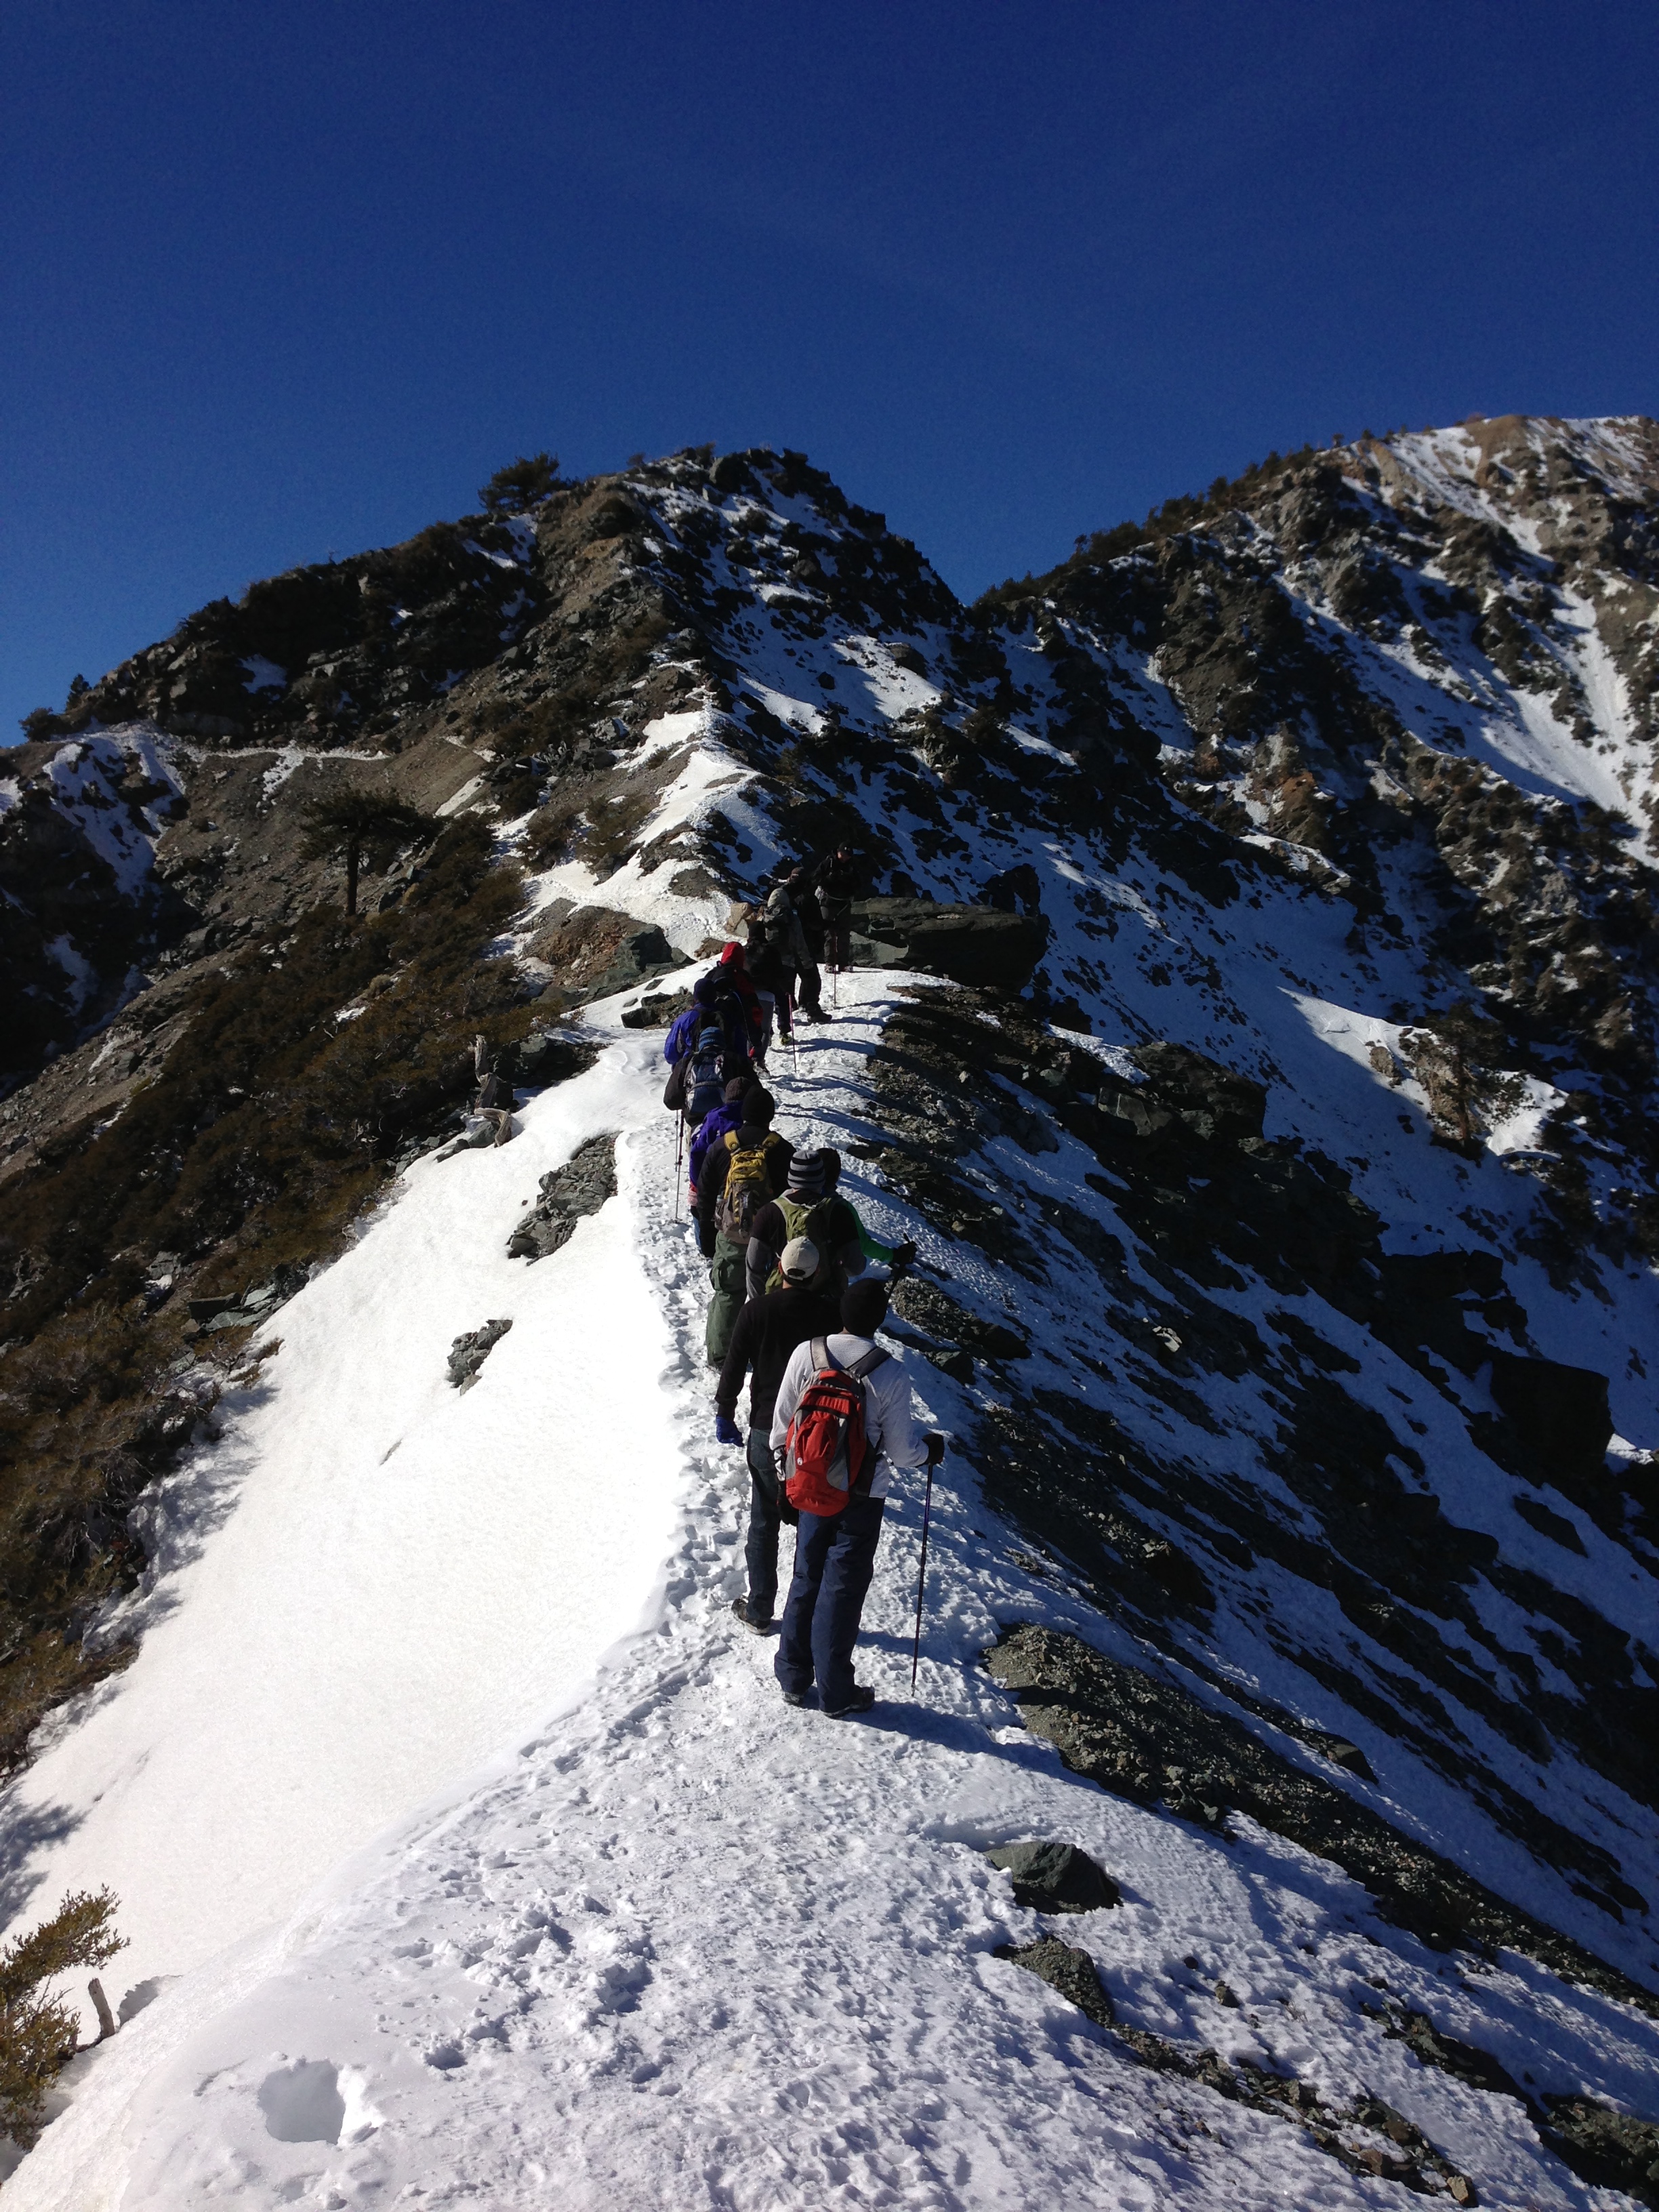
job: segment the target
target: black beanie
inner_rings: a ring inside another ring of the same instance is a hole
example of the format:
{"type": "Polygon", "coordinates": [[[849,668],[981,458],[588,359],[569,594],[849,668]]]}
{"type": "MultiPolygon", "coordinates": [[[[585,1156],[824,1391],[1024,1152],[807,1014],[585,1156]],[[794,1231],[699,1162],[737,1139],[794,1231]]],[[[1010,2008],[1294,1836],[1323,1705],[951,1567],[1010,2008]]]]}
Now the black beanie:
{"type": "Polygon", "coordinates": [[[886,1317],[888,1307],[887,1285],[884,1280],[871,1279],[853,1282],[842,1295],[841,1304],[841,1317],[844,1329],[851,1334],[872,1339],[886,1317]]]}
{"type": "Polygon", "coordinates": [[[745,1075],[734,1078],[726,1085],[723,1096],[726,1103],[734,1103],[746,1100],[747,1095],[751,1087],[751,1079],[745,1075]]]}
{"type": "Polygon", "coordinates": [[[763,1127],[769,1126],[776,1109],[776,1100],[763,1086],[755,1085],[744,1091],[743,1100],[744,1122],[747,1126],[763,1127]]]}

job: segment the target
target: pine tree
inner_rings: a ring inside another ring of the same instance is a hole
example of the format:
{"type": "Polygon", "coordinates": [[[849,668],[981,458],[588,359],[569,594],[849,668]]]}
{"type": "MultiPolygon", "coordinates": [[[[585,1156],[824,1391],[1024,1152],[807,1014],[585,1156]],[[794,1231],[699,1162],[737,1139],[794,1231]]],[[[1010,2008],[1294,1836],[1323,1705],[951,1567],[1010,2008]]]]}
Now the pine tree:
{"type": "Polygon", "coordinates": [[[1425,1093],[1434,1126],[1462,1147],[1469,1147],[1477,1133],[1488,1128],[1524,1102],[1526,1079],[1498,1065],[1507,1041],[1502,1025],[1466,1000],[1430,1016],[1420,1026],[1401,1032],[1401,1049],[1425,1093]]]}
{"type": "Polygon", "coordinates": [[[69,1894],[54,1917],[27,1935],[10,1940],[0,1951],[0,2130],[27,2149],[40,2130],[46,2093],[78,2044],[77,2020],[67,2002],[51,1993],[48,1984],[73,1968],[101,1966],[126,1945],[111,1925],[118,1901],[108,1889],[69,1894]]]}
{"type": "Polygon", "coordinates": [[[358,873],[366,848],[391,848],[434,834],[437,824],[416,810],[384,793],[356,790],[310,803],[302,811],[307,833],[304,850],[308,858],[325,858],[343,849],[347,872],[346,914],[356,915],[358,873]]]}
{"type": "Polygon", "coordinates": [[[549,496],[556,483],[559,466],[558,458],[544,451],[533,456],[521,456],[495,472],[479,490],[478,496],[484,511],[491,515],[521,512],[549,496]]]}

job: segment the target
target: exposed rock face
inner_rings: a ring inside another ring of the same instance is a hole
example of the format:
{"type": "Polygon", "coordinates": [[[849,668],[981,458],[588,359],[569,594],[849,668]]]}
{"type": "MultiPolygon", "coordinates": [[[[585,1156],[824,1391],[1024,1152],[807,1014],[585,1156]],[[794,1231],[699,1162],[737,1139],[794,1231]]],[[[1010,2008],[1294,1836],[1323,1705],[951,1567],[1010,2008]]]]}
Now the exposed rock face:
{"type": "Polygon", "coordinates": [[[1170,1680],[1154,1678],[1113,1662],[1072,1637],[1022,1624],[986,1656],[990,1673],[1018,1697],[1024,1725],[1056,1745],[1067,1765],[1117,1794],[1168,1804],[1177,1815],[1217,1828],[1234,1808],[1342,1866],[1373,1891],[1383,1912],[1439,1946],[1473,1942],[1519,1949],[1573,1979],[1659,2013],[1659,1999],[1501,1901],[1450,1864],[1412,1842],[1347,1795],[1293,1764],[1229,1717],[1204,1706],[1170,1680]]]}

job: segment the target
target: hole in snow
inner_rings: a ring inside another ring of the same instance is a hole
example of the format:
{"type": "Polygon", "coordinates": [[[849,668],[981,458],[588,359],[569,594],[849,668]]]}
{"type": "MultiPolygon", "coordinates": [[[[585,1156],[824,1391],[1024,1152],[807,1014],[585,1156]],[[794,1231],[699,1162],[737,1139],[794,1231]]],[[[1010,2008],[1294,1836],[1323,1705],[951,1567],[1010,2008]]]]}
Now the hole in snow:
{"type": "Polygon", "coordinates": [[[258,2098],[269,2134],[277,2141],[337,2142],[345,2121],[346,2109],[336,2067],[327,2061],[301,2061],[269,2075],[258,2088],[258,2098]]]}

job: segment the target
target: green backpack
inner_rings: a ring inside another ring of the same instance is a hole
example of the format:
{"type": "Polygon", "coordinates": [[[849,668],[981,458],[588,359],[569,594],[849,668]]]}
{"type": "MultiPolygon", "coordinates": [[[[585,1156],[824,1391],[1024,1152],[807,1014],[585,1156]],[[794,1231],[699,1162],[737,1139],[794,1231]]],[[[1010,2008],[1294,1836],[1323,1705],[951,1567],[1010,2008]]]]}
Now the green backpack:
{"type": "MultiPolygon", "coordinates": [[[[837,1200],[830,1196],[806,1201],[784,1194],[775,1201],[784,1220],[786,1243],[805,1237],[814,1244],[820,1253],[820,1268],[815,1283],[835,1279],[836,1273],[828,1245],[837,1200]]],[[[780,1265],[775,1265],[768,1277],[766,1288],[769,1291],[784,1286],[780,1265]]]]}

